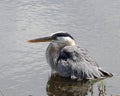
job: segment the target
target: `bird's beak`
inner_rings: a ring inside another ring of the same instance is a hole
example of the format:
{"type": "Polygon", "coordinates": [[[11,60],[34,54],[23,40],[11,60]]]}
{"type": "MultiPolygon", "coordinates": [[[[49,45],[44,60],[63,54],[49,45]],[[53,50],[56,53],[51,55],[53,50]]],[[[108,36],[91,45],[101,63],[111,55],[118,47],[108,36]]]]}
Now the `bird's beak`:
{"type": "Polygon", "coordinates": [[[53,40],[54,39],[50,36],[48,37],[39,38],[35,39],[29,40],[27,41],[31,43],[44,42],[49,42],[53,40]]]}

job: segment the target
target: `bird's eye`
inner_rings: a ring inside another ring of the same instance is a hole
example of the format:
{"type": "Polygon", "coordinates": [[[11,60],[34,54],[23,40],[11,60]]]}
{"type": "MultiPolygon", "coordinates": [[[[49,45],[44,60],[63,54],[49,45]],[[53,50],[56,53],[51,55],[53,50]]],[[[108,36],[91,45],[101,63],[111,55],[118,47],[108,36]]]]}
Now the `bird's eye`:
{"type": "Polygon", "coordinates": [[[57,40],[57,37],[56,36],[52,36],[53,39],[56,40],[57,40]]]}

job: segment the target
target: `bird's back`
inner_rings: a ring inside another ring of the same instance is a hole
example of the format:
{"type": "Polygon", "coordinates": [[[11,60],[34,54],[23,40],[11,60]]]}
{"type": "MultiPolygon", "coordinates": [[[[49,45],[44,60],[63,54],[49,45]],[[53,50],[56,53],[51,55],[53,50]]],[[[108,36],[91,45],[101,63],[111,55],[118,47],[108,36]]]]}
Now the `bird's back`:
{"type": "Polygon", "coordinates": [[[88,54],[87,50],[81,48],[77,46],[67,46],[63,48],[60,52],[60,54],[57,61],[57,68],[58,74],[59,74],[64,77],[76,78],[83,79],[90,79],[101,78],[105,77],[112,76],[112,74],[101,69],[98,65],[88,54]]]}

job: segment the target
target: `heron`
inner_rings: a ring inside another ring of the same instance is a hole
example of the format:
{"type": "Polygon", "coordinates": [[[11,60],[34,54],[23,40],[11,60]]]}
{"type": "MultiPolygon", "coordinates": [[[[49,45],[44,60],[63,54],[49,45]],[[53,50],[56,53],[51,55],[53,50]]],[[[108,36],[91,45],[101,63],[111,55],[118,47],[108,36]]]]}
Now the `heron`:
{"type": "Polygon", "coordinates": [[[52,71],[51,72],[59,74],[62,77],[64,77],[72,79],[99,79],[103,78],[112,77],[113,75],[111,73],[104,70],[100,67],[99,66],[96,61],[94,61],[92,57],[89,55],[87,50],[76,45],[75,39],[68,33],[67,32],[63,32],[59,31],[60,32],[56,32],[51,35],[46,37],[38,38],[30,40],[27,41],[31,43],[42,42],[50,42],[50,43],[47,48],[46,53],[46,57],[47,61],[50,66],[52,71]]]}

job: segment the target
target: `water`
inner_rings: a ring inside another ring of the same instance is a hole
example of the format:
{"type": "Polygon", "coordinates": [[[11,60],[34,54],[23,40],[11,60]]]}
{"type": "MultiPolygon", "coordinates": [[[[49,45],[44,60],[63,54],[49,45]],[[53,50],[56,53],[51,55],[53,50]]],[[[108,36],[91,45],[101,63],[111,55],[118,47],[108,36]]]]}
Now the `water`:
{"type": "Polygon", "coordinates": [[[120,78],[120,73],[119,66],[120,58],[119,60],[120,54],[120,21],[120,1],[118,0],[74,0],[0,0],[0,96],[53,96],[50,94],[58,94],[54,96],[70,96],[70,94],[76,96],[83,94],[83,96],[87,93],[87,96],[100,96],[99,86],[103,85],[102,89],[102,96],[113,96],[120,95],[120,88],[119,84],[120,78]],[[114,77],[106,79],[102,81],[98,82],[92,84],[88,82],[84,84],[84,82],[73,82],[61,80],[60,76],[59,78],[54,77],[50,77],[50,68],[46,62],[45,55],[45,51],[47,47],[48,43],[32,44],[27,43],[26,41],[34,38],[48,35],[60,30],[67,31],[75,38],[78,45],[87,49],[88,49],[92,57],[98,62],[100,66],[114,74],[114,77]],[[84,88],[88,88],[85,91],[84,88]],[[56,84],[56,86],[53,85],[56,84]]]}

